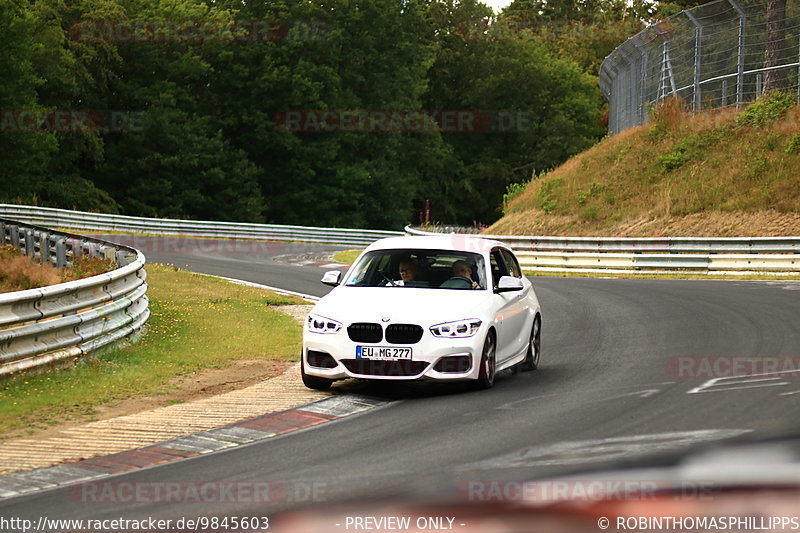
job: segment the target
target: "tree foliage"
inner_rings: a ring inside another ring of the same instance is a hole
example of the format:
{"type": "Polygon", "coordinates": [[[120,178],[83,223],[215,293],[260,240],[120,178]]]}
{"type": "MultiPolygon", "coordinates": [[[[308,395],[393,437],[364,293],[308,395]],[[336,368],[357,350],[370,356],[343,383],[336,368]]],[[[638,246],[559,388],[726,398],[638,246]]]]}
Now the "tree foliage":
{"type": "Polygon", "coordinates": [[[593,143],[602,133],[601,100],[594,75],[597,53],[565,34],[546,39],[521,33],[499,39],[490,34],[503,20],[550,17],[580,20],[617,20],[631,9],[624,3],[602,0],[591,3],[514,4],[499,18],[476,0],[342,0],[255,2],[224,0],[6,0],[0,4],[0,39],[5,53],[0,58],[0,111],[6,119],[0,130],[2,200],[139,215],[395,229],[418,219],[417,214],[429,200],[435,220],[463,223],[495,221],[508,185],[529,180],[532,174],[555,166],[593,143]],[[431,128],[349,126],[334,118],[332,129],[287,128],[283,117],[289,113],[341,117],[349,113],[408,116],[417,112],[432,118],[460,112],[472,117],[459,128],[440,120],[431,128]],[[47,116],[64,112],[90,118],[87,126],[75,127],[74,117],[61,125],[47,116]],[[19,128],[19,113],[36,111],[39,121],[35,128],[19,128]]]}

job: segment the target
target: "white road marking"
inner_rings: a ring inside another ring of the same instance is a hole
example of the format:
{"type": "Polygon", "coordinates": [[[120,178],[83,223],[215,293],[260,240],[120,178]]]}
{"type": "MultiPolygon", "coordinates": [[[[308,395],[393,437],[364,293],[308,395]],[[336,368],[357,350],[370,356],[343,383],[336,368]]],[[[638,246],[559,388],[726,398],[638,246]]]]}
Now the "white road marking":
{"type": "Polygon", "coordinates": [[[537,466],[568,465],[611,460],[684,447],[698,443],[726,439],[736,437],[752,431],[748,429],[710,429],[704,430],[681,431],[578,441],[568,441],[545,445],[531,446],[507,454],[462,466],[462,470],[509,468],[519,468],[537,466]]]}
{"type": "Polygon", "coordinates": [[[698,386],[688,391],[687,394],[691,394],[711,392],[721,392],[735,390],[781,386],[790,384],[790,381],[775,381],[785,379],[781,376],[788,373],[776,373],[766,373],[714,378],[705,382],[698,386]]]}

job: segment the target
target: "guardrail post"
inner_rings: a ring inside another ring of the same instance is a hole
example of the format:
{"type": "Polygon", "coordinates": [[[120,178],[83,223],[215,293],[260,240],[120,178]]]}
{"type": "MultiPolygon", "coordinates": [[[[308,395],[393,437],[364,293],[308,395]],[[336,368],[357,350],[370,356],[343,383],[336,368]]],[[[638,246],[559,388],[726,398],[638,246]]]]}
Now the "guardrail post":
{"type": "Polygon", "coordinates": [[[15,225],[11,225],[10,228],[11,245],[16,248],[20,248],[19,226],[15,225]]]}
{"type": "Polygon", "coordinates": [[[35,257],[35,246],[33,230],[25,229],[24,232],[24,239],[25,255],[31,257],[35,257]]]}
{"type": "Polygon", "coordinates": [[[116,251],[116,261],[119,267],[124,267],[131,262],[131,258],[129,254],[123,251],[116,251]]]}
{"type": "Polygon", "coordinates": [[[40,260],[42,264],[50,264],[50,234],[46,232],[39,232],[39,240],[40,260]]]}
{"type": "Polygon", "coordinates": [[[745,57],[746,20],[746,15],[742,8],[733,0],[728,0],[728,1],[738,13],[740,19],[739,24],[738,47],[737,89],[737,98],[736,100],[737,110],[743,102],[744,69],[745,57]]]}
{"type": "Polygon", "coordinates": [[[66,240],[63,238],[56,238],[56,248],[55,266],[58,268],[64,268],[67,264],[67,249],[66,240]]]}
{"type": "Polygon", "coordinates": [[[760,72],[756,74],[756,97],[760,96],[762,93],[762,77],[763,79],[762,72],[761,74],[760,72]]]}
{"type": "Polygon", "coordinates": [[[6,237],[5,226],[6,226],[4,222],[0,221],[0,246],[5,246],[6,242],[6,237]]]}

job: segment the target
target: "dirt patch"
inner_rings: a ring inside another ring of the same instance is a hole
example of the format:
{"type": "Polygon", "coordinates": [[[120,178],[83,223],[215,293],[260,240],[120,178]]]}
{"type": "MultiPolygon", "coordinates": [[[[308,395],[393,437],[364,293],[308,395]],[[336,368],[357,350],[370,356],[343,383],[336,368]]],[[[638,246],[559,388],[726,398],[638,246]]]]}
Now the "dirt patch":
{"type": "Polygon", "coordinates": [[[281,305],[274,308],[294,318],[302,325],[304,325],[305,320],[308,314],[314,306],[312,305],[281,305]]]}
{"type": "Polygon", "coordinates": [[[94,407],[91,413],[56,424],[44,429],[29,429],[12,431],[2,435],[1,439],[20,438],[45,438],[59,435],[63,430],[82,425],[90,422],[123,416],[179,403],[185,403],[235,390],[242,389],[281,374],[294,363],[286,361],[260,360],[239,360],[233,362],[230,367],[219,369],[208,369],[176,377],[168,382],[164,388],[171,391],[164,394],[135,396],[114,404],[98,406],[94,407]]]}

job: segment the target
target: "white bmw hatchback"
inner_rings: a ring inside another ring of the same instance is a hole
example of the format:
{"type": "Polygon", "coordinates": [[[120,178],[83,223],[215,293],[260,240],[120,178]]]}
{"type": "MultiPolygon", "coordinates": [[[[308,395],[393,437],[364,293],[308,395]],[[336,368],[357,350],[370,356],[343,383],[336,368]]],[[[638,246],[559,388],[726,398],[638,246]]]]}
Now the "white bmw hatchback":
{"type": "Polygon", "coordinates": [[[401,237],[382,239],[369,246],[343,275],[342,271],[327,272],[321,281],[336,288],[318,302],[306,320],[303,337],[302,374],[304,385],[314,389],[326,389],[333,381],[348,378],[378,380],[402,380],[473,381],[481,388],[491,387],[497,371],[512,367],[533,371],[539,364],[541,327],[540,305],[530,281],[524,276],[511,249],[498,241],[453,235],[444,237],[401,237]]]}

